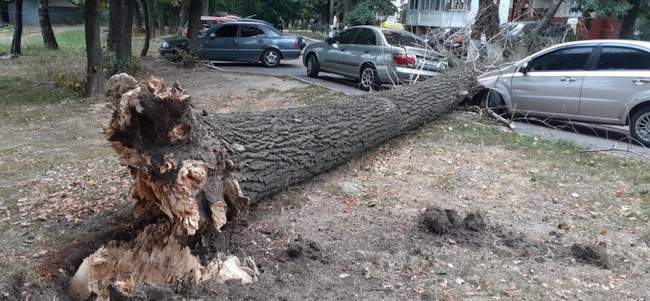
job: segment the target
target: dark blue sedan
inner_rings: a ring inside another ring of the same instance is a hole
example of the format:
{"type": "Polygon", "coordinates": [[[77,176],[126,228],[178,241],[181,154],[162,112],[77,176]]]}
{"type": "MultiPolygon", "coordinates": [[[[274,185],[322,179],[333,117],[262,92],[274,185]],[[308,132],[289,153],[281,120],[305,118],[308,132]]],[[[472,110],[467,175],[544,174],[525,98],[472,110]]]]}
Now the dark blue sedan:
{"type": "MultiPolygon", "coordinates": [[[[302,37],[292,35],[280,32],[274,28],[266,24],[258,22],[226,22],[206,31],[200,35],[200,46],[198,55],[202,59],[221,61],[260,62],[266,67],[277,67],[282,59],[289,60],[299,58],[301,51],[306,45],[302,37]]],[[[182,49],[187,50],[190,41],[183,37],[163,38],[161,43],[160,54],[166,55],[175,53],[182,49]]]]}

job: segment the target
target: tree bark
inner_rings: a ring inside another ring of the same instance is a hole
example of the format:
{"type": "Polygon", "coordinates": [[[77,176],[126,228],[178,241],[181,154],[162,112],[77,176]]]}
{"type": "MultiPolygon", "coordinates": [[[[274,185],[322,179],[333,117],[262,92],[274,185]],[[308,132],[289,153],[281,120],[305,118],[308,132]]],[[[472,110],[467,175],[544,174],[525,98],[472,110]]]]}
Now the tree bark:
{"type": "Polygon", "coordinates": [[[480,39],[482,34],[486,34],[485,35],[488,41],[490,39],[494,36],[499,32],[499,13],[498,6],[491,0],[479,0],[479,8],[472,27],[471,39],[478,40],[480,39]]]}
{"type": "Polygon", "coordinates": [[[87,62],[87,81],[85,93],[86,97],[94,95],[101,94],[103,90],[104,77],[101,64],[100,24],[99,19],[101,3],[101,0],[86,0],[85,5],[85,33],[87,62]]]}
{"type": "Polygon", "coordinates": [[[553,18],[559,9],[560,7],[564,2],[564,0],[555,0],[554,4],[547,10],[542,20],[536,27],[533,32],[537,34],[542,34],[549,26],[550,25],[553,18]]]}
{"type": "Polygon", "coordinates": [[[23,19],[22,15],[23,11],[23,0],[15,0],[15,23],[11,47],[11,54],[16,56],[21,54],[21,44],[23,28],[23,19]]]}
{"type": "MultiPolygon", "coordinates": [[[[355,156],[392,138],[421,126],[451,111],[472,85],[473,75],[463,70],[452,70],[434,79],[340,103],[267,112],[212,114],[194,112],[189,95],[176,83],[169,88],[156,78],[140,84],[127,74],[114,75],[108,83],[107,90],[115,108],[112,119],[105,133],[122,164],[128,167],[133,178],[132,196],[136,201],[133,211],[135,218],[150,215],[167,217],[167,221],[147,226],[134,241],[111,242],[87,258],[74,276],[71,286],[82,298],[94,291],[101,298],[109,293],[112,283],[122,294],[131,295],[144,285],[174,285],[212,280],[227,281],[231,271],[221,272],[224,262],[213,261],[205,265],[189,251],[188,244],[210,229],[220,229],[227,221],[240,217],[250,202],[262,199],[291,185],[311,178],[349,160],[355,156]]],[[[247,259],[243,264],[235,262],[236,279],[245,283],[255,281],[258,273],[253,262],[247,259]]]]}
{"type": "Polygon", "coordinates": [[[39,17],[39,21],[42,35],[45,47],[49,49],[56,50],[59,48],[56,38],[53,31],[50,19],[49,14],[48,0],[39,0],[39,5],[38,9],[39,17]]]}
{"type": "Polygon", "coordinates": [[[135,8],[135,2],[131,0],[109,0],[109,26],[107,42],[108,49],[115,53],[117,63],[116,70],[122,70],[131,65],[132,57],[132,38],[133,16],[135,8]]]}
{"type": "Polygon", "coordinates": [[[633,6],[627,12],[623,19],[620,30],[619,35],[619,39],[634,39],[634,29],[636,22],[640,9],[641,0],[629,0],[629,3],[633,6]]]}
{"type": "Polygon", "coordinates": [[[193,55],[197,55],[198,49],[198,31],[201,25],[200,19],[202,10],[202,0],[191,0],[190,5],[188,9],[189,20],[188,29],[188,37],[190,40],[190,50],[193,55]]]}
{"type": "Polygon", "coordinates": [[[182,32],[184,27],[185,28],[188,24],[188,5],[185,1],[181,1],[180,4],[181,5],[179,13],[178,21],[178,25],[177,30],[178,28],[177,34],[180,35],[184,35],[189,36],[188,32],[184,33],[182,32]]]}
{"type": "MultiPolygon", "coordinates": [[[[109,140],[125,165],[130,168],[135,179],[134,196],[144,209],[155,203],[189,235],[195,234],[206,220],[216,214],[211,208],[217,205],[237,209],[244,203],[264,198],[293,184],[311,178],[348,160],[363,151],[402,133],[410,131],[447,113],[456,105],[459,93],[470,88],[471,73],[454,70],[432,80],[373,94],[349,102],[268,112],[213,114],[194,114],[189,96],[178,84],[166,89],[160,80],[154,80],[138,86],[133,79],[127,84],[109,84],[108,94],[114,97],[117,108],[110,126],[106,131],[109,140]],[[197,183],[178,181],[181,177],[189,177],[197,183]],[[167,192],[179,192],[175,197],[167,192]],[[230,159],[238,165],[229,164],[230,159]],[[173,207],[183,202],[182,207],[173,207]],[[176,198],[171,203],[168,198],[176,198]]],[[[215,223],[220,228],[224,223],[215,223]]]]}
{"type": "Polygon", "coordinates": [[[135,27],[136,32],[141,33],[145,32],[144,28],[145,26],[143,22],[146,22],[146,18],[143,11],[144,10],[142,0],[136,0],[135,3],[134,21],[135,27]]]}
{"type": "Polygon", "coordinates": [[[142,9],[143,13],[143,17],[145,25],[145,38],[144,45],[141,51],[141,57],[145,57],[147,54],[149,49],[151,36],[151,26],[149,9],[151,6],[151,0],[139,0],[140,6],[142,9]]]}
{"type": "Polygon", "coordinates": [[[164,36],[165,34],[165,13],[162,3],[158,3],[158,9],[157,9],[159,21],[159,26],[160,36],[164,36]]]}
{"type": "Polygon", "coordinates": [[[113,52],[117,52],[119,42],[119,38],[121,27],[121,12],[123,4],[123,0],[108,0],[108,6],[109,10],[108,19],[107,48],[113,52]]]}

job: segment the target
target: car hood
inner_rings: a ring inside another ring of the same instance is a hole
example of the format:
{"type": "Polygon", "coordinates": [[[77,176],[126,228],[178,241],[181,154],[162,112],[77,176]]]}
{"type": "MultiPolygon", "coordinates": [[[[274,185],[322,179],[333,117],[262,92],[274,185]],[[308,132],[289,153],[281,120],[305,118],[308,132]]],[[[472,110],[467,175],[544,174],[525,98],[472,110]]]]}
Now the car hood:
{"type": "Polygon", "coordinates": [[[169,37],[165,37],[161,38],[161,41],[167,42],[171,44],[178,44],[185,43],[189,42],[189,39],[185,37],[181,36],[173,36],[169,37]]]}
{"type": "Polygon", "coordinates": [[[477,78],[479,82],[485,80],[492,78],[497,77],[504,74],[509,74],[513,73],[519,64],[519,62],[515,62],[513,63],[509,63],[505,64],[492,68],[488,71],[482,74],[477,78]]]}

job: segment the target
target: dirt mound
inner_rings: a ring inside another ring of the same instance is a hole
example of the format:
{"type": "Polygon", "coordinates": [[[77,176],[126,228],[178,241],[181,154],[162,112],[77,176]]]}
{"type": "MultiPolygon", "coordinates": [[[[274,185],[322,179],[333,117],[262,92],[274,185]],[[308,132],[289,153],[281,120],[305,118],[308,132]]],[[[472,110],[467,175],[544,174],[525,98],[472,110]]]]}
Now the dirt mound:
{"type": "Polygon", "coordinates": [[[573,244],[571,247],[571,255],[577,260],[581,262],[597,266],[606,269],[610,266],[605,244],[601,242],[597,245],[587,244],[573,244]]]}
{"type": "Polygon", "coordinates": [[[308,240],[296,239],[287,246],[284,252],[287,259],[291,260],[295,259],[304,258],[311,260],[320,260],[324,259],[320,245],[316,241],[308,240]]]}
{"type": "Polygon", "coordinates": [[[432,233],[439,234],[444,234],[466,230],[477,232],[485,230],[487,225],[482,214],[478,212],[469,212],[462,221],[458,212],[452,209],[444,209],[434,206],[428,206],[423,214],[423,221],[425,225],[432,233]]]}

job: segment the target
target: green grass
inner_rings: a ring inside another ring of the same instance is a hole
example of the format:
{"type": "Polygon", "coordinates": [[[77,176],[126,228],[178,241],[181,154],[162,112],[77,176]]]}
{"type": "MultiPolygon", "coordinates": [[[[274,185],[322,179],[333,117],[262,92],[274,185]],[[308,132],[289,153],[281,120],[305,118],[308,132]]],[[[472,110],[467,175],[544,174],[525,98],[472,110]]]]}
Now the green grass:
{"type": "Polygon", "coordinates": [[[52,103],[57,102],[63,99],[76,97],[75,93],[69,89],[60,87],[57,87],[51,83],[45,82],[40,82],[13,76],[0,76],[0,90],[3,93],[0,96],[3,100],[2,104],[19,104],[42,103],[52,103]]]}
{"type": "MultiPolygon", "coordinates": [[[[434,139],[452,139],[466,143],[484,146],[499,146],[508,150],[520,152],[529,159],[542,161],[553,162],[560,165],[566,169],[576,168],[584,171],[588,174],[604,176],[614,174],[620,175],[636,184],[646,186],[650,181],[650,163],[643,161],[610,155],[605,155],[589,152],[585,152],[583,148],[573,143],[565,141],[548,141],[501,130],[494,126],[475,124],[448,118],[424,130],[421,135],[425,138],[434,139]]],[[[642,194],[642,188],[635,194],[642,194]]]]}

